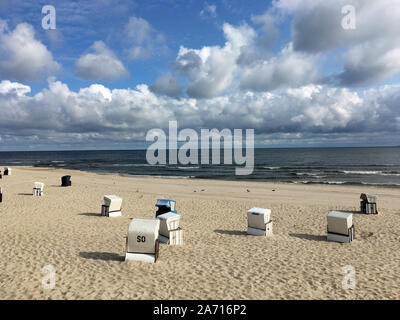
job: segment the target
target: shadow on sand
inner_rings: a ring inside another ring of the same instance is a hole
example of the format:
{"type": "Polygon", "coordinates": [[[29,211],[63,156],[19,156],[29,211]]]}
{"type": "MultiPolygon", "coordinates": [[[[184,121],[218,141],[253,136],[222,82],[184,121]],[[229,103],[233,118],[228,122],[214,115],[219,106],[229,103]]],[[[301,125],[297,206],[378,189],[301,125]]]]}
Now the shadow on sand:
{"type": "Polygon", "coordinates": [[[33,196],[33,194],[31,193],[18,193],[18,195],[25,196],[33,196]]]}
{"type": "Polygon", "coordinates": [[[325,235],[321,235],[303,234],[289,234],[290,236],[295,237],[301,239],[312,241],[322,241],[327,242],[327,237],[325,235]]]}
{"type": "Polygon", "coordinates": [[[225,235],[231,235],[238,236],[247,235],[247,232],[246,231],[232,230],[214,230],[214,232],[225,235]]]}
{"type": "Polygon", "coordinates": [[[89,216],[96,216],[101,217],[101,214],[99,213],[81,213],[78,215],[89,216]]]}
{"type": "Polygon", "coordinates": [[[115,253],[101,252],[80,252],[79,254],[81,258],[96,260],[113,261],[117,261],[121,262],[125,260],[125,256],[121,256],[115,253]]]}

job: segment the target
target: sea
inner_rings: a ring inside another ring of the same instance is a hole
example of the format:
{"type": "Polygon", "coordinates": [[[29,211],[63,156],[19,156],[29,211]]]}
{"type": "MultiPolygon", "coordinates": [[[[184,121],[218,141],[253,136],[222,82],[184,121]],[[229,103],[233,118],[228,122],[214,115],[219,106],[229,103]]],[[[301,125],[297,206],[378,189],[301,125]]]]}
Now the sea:
{"type": "MultiPolygon", "coordinates": [[[[129,176],[153,176],[167,178],[209,179],[280,182],[285,182],[299,184],[367,185],[400,187],[400,147],[348,148],[278,148],[254,149],[254,169],[252,174],[243,176],[235,175],[236,164],[203,165],[199,164],[179,165],[150,165],[146,160],[146,150],[61,151],[0,152],[0,165],[12,167],[24,166],[60,168],[102,173],[117,174],[129,176]]],[[[210,158],[213,151],[210,149],[210,158]]],[[[202,150],[198,150],[200,155],[202,150]]]]}

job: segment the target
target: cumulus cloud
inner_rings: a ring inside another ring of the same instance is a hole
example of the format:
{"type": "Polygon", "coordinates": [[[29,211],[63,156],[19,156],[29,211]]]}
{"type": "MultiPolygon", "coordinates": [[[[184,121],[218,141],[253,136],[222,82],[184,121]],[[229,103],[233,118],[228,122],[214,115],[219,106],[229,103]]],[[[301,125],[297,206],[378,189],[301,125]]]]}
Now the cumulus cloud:
{"type": "Polygon", "coordinates": [[[182,87],[179,86],[177,77],[176,77],[171,74],[167,74],[158,78],[155,82],[151,87],[151,90],[156,93],[168,95],[168,96],[178,98],[182,96],[182,87]]]}
{"type": "Polygon", "coordinates": [[[127,50],[129,58],[133,60],[140,59],[145,59],[150,58],[153,54],[167,51],[167,48],[165,44],[165,39],[163,34],[158,32],[148,21],[139,17],[131,16],[125,28],[126,37],[124,41],[125,41],[129,44],[129,48],[127,50]]]}
{"type": "Polygon", "coordinates": [[[244,89],[250,89],[254,91],[269,91],[284,86],[297,86],[309,83],[316,79],[317,73],[314,57],[293,51],[292,44],[290,44],[284,48],[280,54],[268,60],[259,62],[244,68],[241,78],[240,86],[244,89]]]}
{"type": "Polygon", "coordinates": [[[82,78],[86,80],[97,80],[110,81],[115,80],[119,78],[128,76],[129,72],[127,71],[122,63],[111,50],[107,47],[103,41],[95,41],[91,48],[91,52],[84,54],[76,61],[75,68],[78,77],[82,78]]]}
{"type": "Polygon", "coordinates": [[[52,55],[42,43],[35,38],[35,32],[33,27],[29,24],[25,23],[21,23],[16,26],[14,30],[9,30],[6,22],[0,19],[0,74],[1,78],[5,78],[14,79],[19,81],[32,80],[39,80],[50,75],[54,74],[60,70],[61,65],[54,60],[52,55]]]}
{"type": "Polygon", "coordinates": [[[346,0],[308,0],[304,1],[292,0],[279,0],[273,3],[275,9],[281,13],[293,16],[292,33],[294,50],[309,53],[328,52],[334,50],[343,50],[343,71],[332,78],[339,84],[348,86],[370,84],[389,77],[400,72],[399,66],[400,22],[400,8],[398,0],[386,0],[376,1],[354,0],[350,2],[346,0]],[[350,3],[355,9],[355,29],[344,29],[341,24],[344,17],[341,9],[350,3]]]}
{"type": "Polygon", "coordinates": [[[187,90],[187,94],[192,97],[199,98],[212,98],[220,95],[230,88],[233,82],[235,75],[238,70],[237,61],[241,53],[241,48],[251,43],[255,36],[255,31],[246,24],[236,27],[226,23],[223,26],[223,31],[227,40],[224,47],[216,46],[211,47],[207,46],[200,49],[190,49],[181,47],[174,65],[175,70],[183,76],[189,79],[187,90]]]}
{"type": "Polygon", "coordinates": [[[324,85],[309,85],[297,88],[283,90],[279,93],[261,92],[237,92],[208,100],[184,98],[178,99],[156,95],[145,85],[140,85],[133,89],[110,89],[98,84],[83,88],[76,92],[69,89],[67,85],[58,81],[50,80],[49,87],[32,96],[28,95],[30,87],[8,81],[0,81],[0,103],[3,107],[3,111],[0,115],[0,137],[37,137],[41,140],[62,141],[70,141],[88,143],[94,139],[98,141],[144,141],[145,135],[150,128],[167,128],[169,120],[177,120],[181,128],[187,127],[196,129],[205,128],[254,128],[257,137],[316,137],[343,136],[341,137],[363,136],[367,139],[377,133],[399,136],[400,132],[399,123],[400,112],[397,106],[400,100],[400,85],[384,86],[359,93],[343,88],[337,88],[324,85]]]}

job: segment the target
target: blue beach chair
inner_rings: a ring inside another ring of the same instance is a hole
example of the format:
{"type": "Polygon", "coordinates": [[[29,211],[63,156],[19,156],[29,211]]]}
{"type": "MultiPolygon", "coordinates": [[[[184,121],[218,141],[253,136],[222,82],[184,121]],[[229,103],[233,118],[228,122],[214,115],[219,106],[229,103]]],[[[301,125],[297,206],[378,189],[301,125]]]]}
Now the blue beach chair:
{"type": "Polygon", "coordinates": [[[157,217],[162,214],[170,212],[176,214],[177,214],[176,206],[176,202],[175,200],[163,199],[158,199],[156,205],[154,205],[158,208],[156,213],[156,217],[157,217]]]}

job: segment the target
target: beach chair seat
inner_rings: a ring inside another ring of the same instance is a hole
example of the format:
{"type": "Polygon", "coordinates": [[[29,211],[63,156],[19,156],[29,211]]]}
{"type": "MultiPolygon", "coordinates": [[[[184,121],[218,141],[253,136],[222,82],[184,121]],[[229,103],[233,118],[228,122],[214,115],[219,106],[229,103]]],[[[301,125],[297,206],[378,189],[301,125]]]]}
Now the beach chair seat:
{"type": "Polygon", "coordinates": [[[328,233],[327,238],[328,241],[345,242],[350,242],[354,239],[355,235],[355,231],[353,223],[353,214],[351,213],[336,211],[331,211],[327,217],[327,229],[328,233]]]}
{"type": "Polygon", "coordinates": [[[327,240],[330,241],[344,243],[349,243],[354,240],[355,236],[355,229],[353,225],[348,231],[348,235],[337,234],[335,233],[330,233],[328,232],[327,236],[327,240]]]}
{"type": "Polygon", "coordinates": [[[101,215],[103,216],[114,217],[118,217],[122,215],[121,211],[122,209],[122,203],[123,199],[115,195],[107,195],[105,196],[104,197],[104,203],[102,206],[101,211],[101,215]]]}
{"type": "Polygon", "coordinates": [[[33,194],[35,196],[43,196],[44,194],[43,192],[45,184],[41,182],[36,182],[34,183],[33,194]]]}
{"type": "Polygon", "coordinates": [[[165,213],[171,212],[172,213],[177,214],[176,207],[176,202],[175,200],[163,199],[158,199],[156,205],[154,205],[158,208],[156,213],[156,217],[165,213]]]}
{"type": "Polygon", "coordinates": [[[247,234],[257,236],[269,236],[273,234],[273,223],[271,219],[268,223],[266,223],[264,227],[265,229],[254,228],[252,227],[248,227],[247,232],[247,234]]]}
{"type": "Polygon", "coordinates": [[[160,242],[163,243],[170,245],[183,245],[183,230],[180,228],[177,229],[168,231],[168,236],[165,236],[160,234],[158,239],[159,239],[160,242]]]}
{"type": "Polygon", "coordinates": [[[133,218],[129,226],[127,239],[126,244],[126,253],[125,260],[129,260],[147,262],[154,263],[157,261],[159,253],[159,243],[158,236],[159,238],[160,219],[143,219],[133,218]]]}

